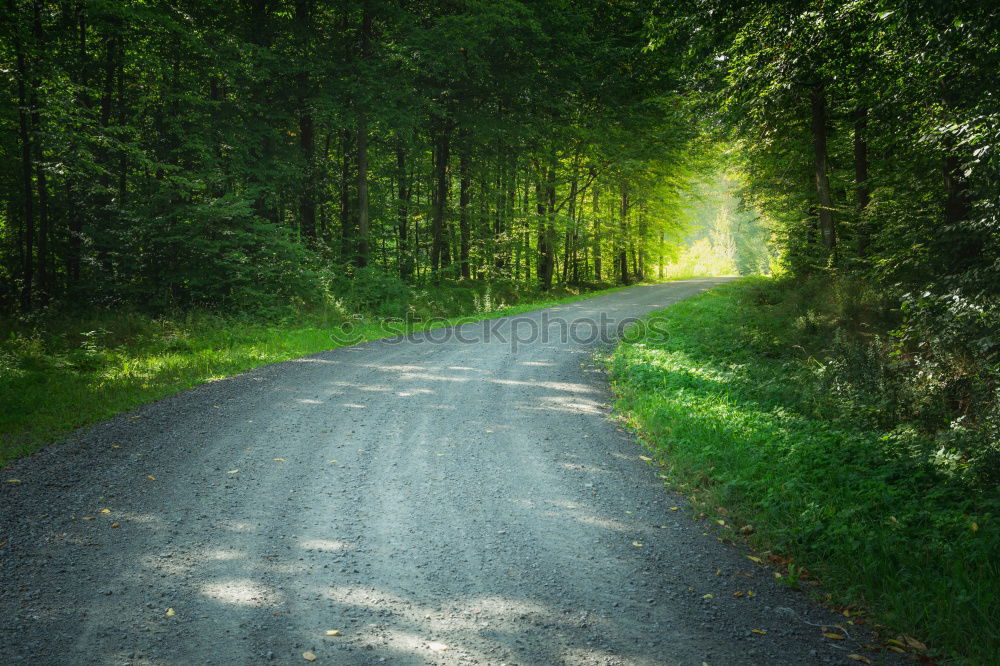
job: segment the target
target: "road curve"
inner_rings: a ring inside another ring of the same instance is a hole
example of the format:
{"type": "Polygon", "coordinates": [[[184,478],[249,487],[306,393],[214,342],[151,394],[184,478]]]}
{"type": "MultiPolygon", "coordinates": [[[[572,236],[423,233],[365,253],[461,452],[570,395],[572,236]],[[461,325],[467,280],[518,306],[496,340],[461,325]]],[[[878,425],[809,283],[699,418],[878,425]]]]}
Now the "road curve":
{"type": "Polygon", "coordinates": [[[823,639],[820,626],[845,621],[781,585],[737,548],[722,545],[713,529],[683,512],[683,499],[666,492],[656,470],[640,460],[642,446],[610,418],[605,377],[593,361],[593,321],[614,331],[619,323],[704,291],[721,280],[690,280],[631,289],[511,318],[339,349],[265,367],[195,388],[92,427],[1,471],[0,502],[0,662],[41,664],[300,664],[312,657],[323,664],[841,664],[868,639],[851,629],[845,642],[823,639]]]}

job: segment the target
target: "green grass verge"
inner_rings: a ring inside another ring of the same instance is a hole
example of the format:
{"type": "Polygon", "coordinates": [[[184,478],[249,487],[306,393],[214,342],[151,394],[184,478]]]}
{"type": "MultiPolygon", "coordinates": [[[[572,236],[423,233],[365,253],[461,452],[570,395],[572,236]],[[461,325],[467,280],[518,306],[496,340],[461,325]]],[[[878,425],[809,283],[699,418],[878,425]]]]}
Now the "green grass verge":
{"type": "Polygon", "coordinates": [[[417,331],[506,316],[584,299],[619,289],[614,288],[549,298],[536,297],[527,302],[485,311],[475,311],[483,305],[447,305],[430,293],[422,304],[426,312],[439,312],[468,307],[460,316],[432,317],[410,323],[374,318],[349,318],[335,311],[298,317],[284,323],[270,323],[247,317],[223,317],[207,313],[190,312],[176,317],[153,318],[133,313],[45,321],[31,326],[10,327],[0,340],[0,466],[59,438],[76,428],[88,425],[194,386],[243,372],[252,368],[342,346],[417,331]],[[350,321],[350,341],[332,334],[350,321]]]}
{"type": "Polygon", "coordinates": [[[1000,651],[1000,539],[997,491],[968,488],[942,475],[917,457],[903,454],[887,434],[867,430],[833,409],[815,370],[818,362],[796,347],[795,312],[761,303],[754,294],[769,281],[755,278],[721,286],[651,316],[647,326],[635,327],[608,359],[619,407],[685,491],[696,496],[705,514],[724,506],[734,526],[753,525],[752,545],[791,557],[793,573],[803,567],[822,583],[832,602],[861,606],[892,630],[921,638],[946,659],[975,664],[993,663],[1000,651]]]}

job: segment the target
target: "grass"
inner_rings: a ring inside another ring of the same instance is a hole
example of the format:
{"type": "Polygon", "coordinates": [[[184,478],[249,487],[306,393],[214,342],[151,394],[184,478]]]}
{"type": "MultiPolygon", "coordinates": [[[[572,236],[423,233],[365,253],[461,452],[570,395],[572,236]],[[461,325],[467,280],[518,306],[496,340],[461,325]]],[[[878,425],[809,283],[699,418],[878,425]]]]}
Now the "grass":
{"type": "Polygon", "coordinates": [[[1000,497],[995,489],[975,489],[941,473],[919,456],[906,454],[891,435],[871,428],[834,403],[819,377],[822,364],[806,349],[795,309],[760,301],[759,293],[772,284],[766,278],[753,278],[725,285],[650,316],[647,326],[635,327],[608,360],[621,410],[668,469],[671,478],[709,516],[722,508],[734,530],[752,524],[751,545],[777,555],[794,576],[821,582],[830,602],[865,609],[876,622],[927,642],[936,656],[955,663],[990,664],[1000,652],[1000,497]]]}

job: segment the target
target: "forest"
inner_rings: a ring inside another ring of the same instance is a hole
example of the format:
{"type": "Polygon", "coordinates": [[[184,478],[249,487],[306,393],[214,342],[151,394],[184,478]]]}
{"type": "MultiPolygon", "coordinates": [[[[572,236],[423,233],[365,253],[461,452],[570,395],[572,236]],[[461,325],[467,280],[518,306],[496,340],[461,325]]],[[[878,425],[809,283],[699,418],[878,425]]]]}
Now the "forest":
{"type": "Polygon", "coordinates": [[[84,303],[97,307],[136,306],[152,310],[194,306],[259,309],[292,303],[308,305],[350,287],[343,279],[407,284],[462,280],[506,281],[549,290],[553,284],[642,280],[680,226],[670,213],[682,184],[700,165],[691,147],[699,141],[667,49],[649,50],[645,15],[638,7],[611,3],[344,3],[303,0],[293,3],[9,2],[2,49],[6,68],[3,122],[2,305],[8,312],[84,303]]]}
{"type": "MultiPolygon", "coordinates": [[[[957,494],[942,491],[970,539],[1000,511],[1000,5],[972,0],[804,0],[729,2],[722,0],[177,0],[2,0],[0,33],[0,367],[3,399],[32,405],[55,389],[48,379],[120,363],[135,339],[177,341],[179,323],[209,316],[214,331],[286,325],[312,317],[451,315],[669,278],[726,274],[771,276],[719,312],[771,314],[738,330],[761,345],[759,355],[809,373],[819,402],[882,436],[877,447],[889,478],[916,460],[957,494]]],[[[43,435],[18,420],[0,426],[43,439],[108,413],[57,417],[43,435]]],[[[987,584],[964,622],[998,622],[987,584]]],[[[135,380],[146,400],[158,396],[156,374],[135,380]]],[[[225,366],[230,373],[276,357],[261,355],[225,366]]],[[[218,372],[204,368],[179,383],[202,381],[218,372]]]]}

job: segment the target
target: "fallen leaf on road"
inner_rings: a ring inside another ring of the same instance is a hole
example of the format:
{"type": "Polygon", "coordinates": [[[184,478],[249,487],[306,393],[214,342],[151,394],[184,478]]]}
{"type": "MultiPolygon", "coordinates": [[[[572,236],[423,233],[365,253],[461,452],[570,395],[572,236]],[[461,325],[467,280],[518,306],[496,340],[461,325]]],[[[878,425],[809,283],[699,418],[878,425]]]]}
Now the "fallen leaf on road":
{"type": "Polygon", "coordinates": [[[922,652],[927,650],[926,645],[921,642],[913,637],[905,635],[901,637],[904,642],[911,648],[922,652]]]}
{"type": "Polygon", "coordinates": [[[739,590],[733,592],[733,596],[737,598],[740,598],[744,596],[743,592],[739,590]]]}
{"type": "Polygon", "coordinates": [[[867,664],[873,663],[868,658],[861,655],[852,653],[847,655],[847,658],[851,659],[855,661],[867,664]]]}
{"type": "Polygon", "coordinates": [[[747,558],[748,559],[756,563],[762,563],[762,559],[754,556],[746,556],[747,558]]]}
{"type": "Polygon", "coordinates": [[[752,597],[754,596],[754,592],[751,590],[747,590],[747,592],[746,593],[748,597],[752,597]]]}
{"type": "Polygon", "coordinates": [[[643,545],[643,544],[637,541],[633,541],[632,544],[635,547],[642,547],[643,545]]]}
{"type": "Polygon", "coordinates": [[[239,469],[228,470],[227,474],[235,474],[239,472],[239,469]]]}
{"type": "Polygon", "coordinates": [[[766,630],[756,629],[751,629],[751,632],[757,634],[764,635],[768,632],[766,630]]]}
{"type": "Polygon", "coordinates": [[[710,599],[714,598],[712,594],[708,593],[710,594],[705,594],[703,597],[703,599],[710,599]]]}
{"type": "Polygon", "coordinates": [[[307,651],[302,654],[303,659],[307,660],[305,661],[313,662],[317,660],[317,658],[315,654],[311,652],[307,651]]]}
{"type": "Polygon", "coordinates": [[[167,609],[166,614],[165,612],[166,617],[172,617],[176,615],[175,611],[172,607],[167,609]]]}
{"type": "Polygon", "coordinates": [[[155,481],[156,479],[156,477],[148,474],[146,478],[151,481],[155,481]]]}
{"type": "Polygon", "coordinates": [[[715,521],[715,522],[721,526],[726,526],[726,524],[724,520],[719,519],[715,521]]]}
{"type": "Polygon", "coordinates": [[[445,651],[449,649],[447,645],[442,643],[436,642],[432,642],[428,644],[429,649],[436,651],[445,651]]]}
{"type": "Polygon", "coordinates": [[[651,458],[646,456],[641,455],[640,454],[639,459],[647,462],[651,462],[652,460],[651,458]]]}
{"type": "Polygon", "coordinates": [[[844,636],[834,633],[824,632],[822,635],[827,638],[833,640],[844,640],[844,636]]]}
{"type": "Polygon", "coordinates": [[[82,517],[82,520],[88,521],[92,521],[93,519],[94,518],[89,516],[86,516],[82,517]]]}
{"type": "Polygon", "coordinates": [[[674,506],[669,508],[672,511],[676,511],[680,508],[676,506],[674,506]]]}
{"type": "Polygon", "coordinates": [[[281,458],[274,458],[273,460],[277,462],[285,462],[285,459],[281,458]]]}
{"type": "Polygon", "coordinates": [[[110,527],[112,528],[116,528],[120,527],[120,523],[116,521],[117,522],[112,523],[110,527]]]}
{"type": "Polygon", "coordinates": [[[331,636],[340,636],[341,634],[341,630],[337,630],[333,629],[335,630],[327,630],[324,635],[331,636]]]}
{"type": "Polygon", "coordinates": [[[18,484],[16,483],[21,483],[21,480],[17,479],[8,479],[7,482],[9,483],[13,483],[18,484]]]}
{"type": "Polygon", "coordinates": [[[335,459],[331,459],[327,462],[332,463],[337,463],[337,460],[335,459]]]}
{"type": "Polygon", "coordinates": [[[102,509],[101,512],[103,514],[109,514],[112,512],[108,509],[102,509]]]}

